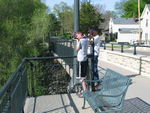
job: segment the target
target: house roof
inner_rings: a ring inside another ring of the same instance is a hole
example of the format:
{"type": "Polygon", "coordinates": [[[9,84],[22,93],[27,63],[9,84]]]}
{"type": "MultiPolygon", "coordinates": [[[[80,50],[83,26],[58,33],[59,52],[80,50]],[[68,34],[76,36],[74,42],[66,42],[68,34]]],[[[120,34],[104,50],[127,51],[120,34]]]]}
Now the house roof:
{"type": "MultiPolygon", "coordinates": [[[[135,33],[139,32],[139,29],[140,28],[120,28],[119,31],[121,33],[135,33]]],[[[141,29],[140,29],[141,32],[143,30],[141,29]]]]}
{"type": "Polygon", "coordinates": [[[128,24],[132,25],[130,24],[134,25],[138,24],[138,22],[137,18],[135,22],[134,19],[135,18],[112,18],[112,22],[115,24],[128,24]]]}

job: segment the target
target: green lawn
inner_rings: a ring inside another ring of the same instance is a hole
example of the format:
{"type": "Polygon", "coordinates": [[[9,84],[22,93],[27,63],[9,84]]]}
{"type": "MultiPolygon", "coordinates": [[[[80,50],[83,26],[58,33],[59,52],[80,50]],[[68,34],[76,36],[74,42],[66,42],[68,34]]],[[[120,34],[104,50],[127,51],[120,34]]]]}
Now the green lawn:
{"type": "MultiPolygon", "coordinates": [[[[120,46],[118,45],[114,45],[113,48],[117,48],[121,49],[121,44],[120,46]]],[[[123,46],[123,49],[127,49],[133,47],[131,46],[123,46]]],[[[107,46],[106,44],[106,48],[112,48],[112,46],[107,46]]]]}

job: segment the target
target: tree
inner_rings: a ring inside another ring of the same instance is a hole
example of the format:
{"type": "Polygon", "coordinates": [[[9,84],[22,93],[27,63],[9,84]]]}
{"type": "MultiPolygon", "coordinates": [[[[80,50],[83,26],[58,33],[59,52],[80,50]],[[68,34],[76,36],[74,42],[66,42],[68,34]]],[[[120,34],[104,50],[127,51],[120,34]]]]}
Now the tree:
{"type": "MultiPolygon", "coordinates": [[[[121,16],[124,17],[133,17],[133,15],[137,15],[135,16],[138,17],[138,0],[122,0],[121,2],[117,2],[115,6],[116,6],[116,11],[117,9],[119,13],[120,11],[121,16]]],[[[150,3],[150,0],[141,0],[140,6],[141,10],[140,10],[142,14],[142,12],[146,4],[150,3]]]]}
{"type": "Polygon", "coordinates": [[[60,23],[56,17],[55,14],[51,14],[53,13],[49,14],[49,23],[50,21],[49,28],[49,35],[52,36],[57,36],[57,35],[60,31],[60,26],[61,28],[60,23]]]}
{"type": "Polygon", "coordinates": [[[101,20],[102,22],[101,14],[98,9],[89,2],[82,2],[80,10],[80,28],[83,32],[87,33],[89,30],[89,29],[93,28],[97,28],[98,30],[101,20]]]}
{"type": "Polygon", "coordinates": [[[47,36],[48,32],[49,21],[48,20],[47,7],[39,0],[0,0],[0,87],[5,83],[8,78],[16,69],[22,58],[23,57],[39,56],[40,52],[38,50],[39,44],[37,47],[37,39],[40,40],[44,39],[45,36],[47,36]],[[19,53],[15,50],[20,50],[20,53],[19,53]]]}
{"type": "Polygon", "coordinates": [[[54,7],[54,12],[58,18],[59,22],[60,20],[61,28],[61,34],[63,34],[67,32],[72,32],[73,30],[73,8],[69,7],[65,2],[61,2],[60,4],[56,4],[54,7]]]}

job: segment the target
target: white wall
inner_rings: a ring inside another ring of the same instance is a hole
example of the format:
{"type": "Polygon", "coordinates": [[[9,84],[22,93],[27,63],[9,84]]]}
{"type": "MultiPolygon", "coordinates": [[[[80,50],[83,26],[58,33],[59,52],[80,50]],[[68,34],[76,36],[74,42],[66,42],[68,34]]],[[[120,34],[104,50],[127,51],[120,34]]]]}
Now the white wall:
{"type": "Polygon", "coordinates": [[[150,12],[147,7],[147,5],[143,13],[141,19],[142,17],[141,25],[142,31],[143,29],[142,36],[142,40],[145,40],[145,35],[147,32],[148,36],[148,40],[150,40],[150,12]],[[148,18],[148,26],[146,26],[146,21],[148,18]]]}
{"type": "Polygon", "coordinates": [[[101,52],[99,56],[100,56],[99,59],[100,60],[106,61],[106,62],[114,64],[125,69],[130,70],[137,73],[138,74],[140,74],[144,76],[150,77],[150,57],[148,56],[134,55],[125,53],[121,53],[113,51],[105,50],[101,50],[101,52]],[[141,73],[138,72],[142,71],[141,72],[141,73]]]}
{"type": "Polygon", "coordinates": [[[125,42],[134,43],[132,42],[138,40],[139,35],[136,33],[120,33],[119,30],[121,28],[139,28],[139,25],[135,24],[137,25],[134,24],[130,25],[125,24],[127,25],[118,24],[114,24],[112,21],[112,19],[110,19],[109,26],[109,33],[112,33],[110,32],[114,33],[118,33],[118,34],[117,38],[118,36],[117,42],[125,42]]]}
{"type": "Polygon", "coordinates": [[[139,33],[122,33],[118,32],[118,37],[117,42],[128,42],[132,44],[134,40],[135,42],[137,40],[139,35],[137,34],[139,33]]]}
{"type": "Polygon", "coordinates": [[[135,24],[137,25],[133,24],[130,25],[126,24],[114,24],[112,21],[112,19],[110,19],[109,26],[109,32],[110,34],[112,30],[112,33],[118,33],[120,28],[139,28],[139,25],[135,24]],[[111,28],[112,28],[112,29],[111,30],[111,28]]]}

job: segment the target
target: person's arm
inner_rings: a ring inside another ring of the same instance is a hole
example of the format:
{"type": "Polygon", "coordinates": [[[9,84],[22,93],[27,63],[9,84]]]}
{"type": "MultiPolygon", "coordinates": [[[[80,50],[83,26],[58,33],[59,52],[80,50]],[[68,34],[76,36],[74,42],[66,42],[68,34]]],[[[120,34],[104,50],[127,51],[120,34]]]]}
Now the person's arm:
{"type": "Polygon", "coordinates": [[[94,39],[94,44],[96,44],[100,43],[100,36],[96,36],[94,39]]]}
{"type": "Polygon", "coordinates": [[[78,52],[81,48],[81,43],[78,39],[77,41],[77,45],[76,49],[78,52]]]}

